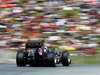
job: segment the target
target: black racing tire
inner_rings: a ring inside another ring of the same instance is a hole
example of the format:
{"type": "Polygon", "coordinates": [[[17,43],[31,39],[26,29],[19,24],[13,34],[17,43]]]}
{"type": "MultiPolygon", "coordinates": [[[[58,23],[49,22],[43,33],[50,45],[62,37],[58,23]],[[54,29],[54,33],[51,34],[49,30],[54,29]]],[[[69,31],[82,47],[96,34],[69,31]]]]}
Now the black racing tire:
{"type": "Polygon", "coordinates": [[[56,67],[55,57],[53,53],[49,53],[51,54],[48,54],[48,66],[51,67],[56,67]]]}
{"type": "Polygon", "coordinates": [[[20,51],[18,51],[16,55],[16,65],[19,67],[24,67],[26,65],[25,62],[24,56],[24,52],[20,51]]]}
{"type": "Polygon", "coordinates": [[[73,63],[72,62],[70,58],[69,64],[73,63]]]}
{"type": "Polygon", "coordinates": [[[29,64],[31,66],[29,67],[34,67],[35,65],[34,61],[32,59],[29,64]]]}
{"type": "Polygon", "coordinates": [[[61,58],[62,62],[62,65],[65,66],[69,66],[70,64],[69,59],[66,53],[67,52],[63,53],[62,54],[62,60],[61,58]]]}

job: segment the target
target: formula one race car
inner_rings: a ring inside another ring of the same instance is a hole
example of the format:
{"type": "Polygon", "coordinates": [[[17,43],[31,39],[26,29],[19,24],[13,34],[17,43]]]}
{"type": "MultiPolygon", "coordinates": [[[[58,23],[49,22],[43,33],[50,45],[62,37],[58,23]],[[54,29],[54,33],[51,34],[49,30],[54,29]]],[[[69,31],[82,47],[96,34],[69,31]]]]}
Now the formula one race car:
{"type": "Polygon", "coordinates": [[[29,40],[31,41],[27,41],[26,44],[25,49],[21,49],[17,51],[16,58],[16,63],[18,67],[23,67],[27,65],[32,66],[46,66],[55,67],[56,65],[57,64],[62,63],[63,66],[69,66],[71,63],[71,61],[69,57],[69,53],[67,51],[59,52],[60,53],[51,50],[44,45],[44,41],[38,40],[29,40]]]}

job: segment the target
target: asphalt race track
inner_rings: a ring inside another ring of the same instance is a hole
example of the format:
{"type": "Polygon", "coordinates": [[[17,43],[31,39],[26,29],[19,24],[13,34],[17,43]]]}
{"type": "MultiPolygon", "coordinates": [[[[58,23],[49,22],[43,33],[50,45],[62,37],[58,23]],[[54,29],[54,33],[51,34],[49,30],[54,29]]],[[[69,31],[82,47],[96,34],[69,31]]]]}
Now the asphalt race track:
{"type": "Polygon", "coordinates": [[[0,62],[0,75],[100,75],[100,64],[95,65],[97,64],[72,64],[68,67],[64,67],[61,65],[57,65],[57,67],[17,67],[15,63],[15,62],[14,60],[12,64],[12,60],[8,61],[10,60],[6,60],[8,59],[12,57],[13,56],[10,56],[12,53],[8,51],[8,52],[5,50],[0,50],[0,61],[4,61],[2,62],[0,62]]]}
{"type": "Polygon", "coordinates": [[[84,64],[80,65],[72,64],[71,66],[67,67],[63,67],[60,65],[59,65],[56,67],[16,67],[16,65],[14,64],[2,64],[4,63],[0,64],[0,75],[100,75],[100,65],[82,65],[84,64]]]}

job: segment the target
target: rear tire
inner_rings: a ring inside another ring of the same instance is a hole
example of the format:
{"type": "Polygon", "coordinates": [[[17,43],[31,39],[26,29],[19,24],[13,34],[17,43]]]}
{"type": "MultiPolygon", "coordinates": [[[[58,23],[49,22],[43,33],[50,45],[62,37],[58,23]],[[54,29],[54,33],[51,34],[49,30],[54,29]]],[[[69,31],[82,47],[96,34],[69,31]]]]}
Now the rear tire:
{"type": "Polygon", "coordinates": [[[48,66],[51,67],[56,67],[55,57],[53,53],[49,53],[51,54],[48,54],[48,66]]]}
{"type": "Polygon", "coordinates": [[[19,67],[24,67],[26,65],[25,62],[24,56],[24,52],[20,51],[18,51],[16,55],[16,65],[19,67]]]}
{"type": "Polygon", "coordinates": [[[31,66],[29,67],[34,67],[35,65],[34,61],[31,61],[29,65],[31,66]]]}

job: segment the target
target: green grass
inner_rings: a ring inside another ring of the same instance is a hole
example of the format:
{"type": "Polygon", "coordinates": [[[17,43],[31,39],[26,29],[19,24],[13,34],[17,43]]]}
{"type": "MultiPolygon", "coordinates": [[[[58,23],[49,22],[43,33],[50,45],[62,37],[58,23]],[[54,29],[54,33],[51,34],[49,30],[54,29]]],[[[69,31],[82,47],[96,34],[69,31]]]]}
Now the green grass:
{"type": "Polygon", "coordinates": [[[79,64],[100,64],[100,48],[97,49],[97,54],[93,55],[83,55],[75,56],[71,56],[72,63],[79,64]]]}
{"type": "Polygon", "coordinates": [[[87,56],[81,56],[83,55],[79,56],[71,56],[72,63],[79,64],[100,64],[100,53],[99,55],[87,56]]]}

